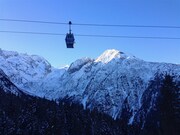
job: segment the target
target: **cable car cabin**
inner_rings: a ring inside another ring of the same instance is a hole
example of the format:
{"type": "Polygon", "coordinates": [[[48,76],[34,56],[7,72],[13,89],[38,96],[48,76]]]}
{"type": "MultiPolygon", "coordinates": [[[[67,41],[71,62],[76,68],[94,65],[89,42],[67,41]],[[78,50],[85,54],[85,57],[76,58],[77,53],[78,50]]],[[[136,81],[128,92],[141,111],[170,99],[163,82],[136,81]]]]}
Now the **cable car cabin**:
{"type": "Polygon", "coordinates": [[[74,35],[72,33],[68,33],[67,32],[66,37],[65,39],[67,48],[74,48],[75,38],[74,40],[74,35]]]}

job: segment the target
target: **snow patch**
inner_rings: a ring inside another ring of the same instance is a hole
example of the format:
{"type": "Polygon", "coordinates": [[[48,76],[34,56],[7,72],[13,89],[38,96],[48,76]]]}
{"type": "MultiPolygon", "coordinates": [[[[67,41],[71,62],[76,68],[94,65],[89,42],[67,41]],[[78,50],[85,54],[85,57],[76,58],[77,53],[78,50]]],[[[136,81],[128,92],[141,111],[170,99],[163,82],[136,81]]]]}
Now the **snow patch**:
{"type": "Polygon", "coordinates": [[[135,113],[133,109],[133,113],[130,119],[129,120],[128,125],[132,125],[133,121],[134,121],[135,113]]]}
{"type": "Polygon", "coordinates": [[[88,97],[89,96],[85,96],[82,100],[83,108],[86,109],[86,105],[88,97]]]}

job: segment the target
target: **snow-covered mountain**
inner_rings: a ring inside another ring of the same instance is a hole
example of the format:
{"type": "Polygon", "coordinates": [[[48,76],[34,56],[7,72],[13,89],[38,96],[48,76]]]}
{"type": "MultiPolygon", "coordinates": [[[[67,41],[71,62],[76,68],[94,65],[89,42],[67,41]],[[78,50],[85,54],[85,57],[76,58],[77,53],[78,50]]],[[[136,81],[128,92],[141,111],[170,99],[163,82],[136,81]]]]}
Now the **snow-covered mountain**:
{"type": "Polygon", "coordinates": [[[180,65],[175,64],[161,63],[147,62],[117,50],[112,49],[106,51],[100,56],[96,59],[84,58],[78,60],[74,62],[67,68],[58,69],[54,68],[44,59],[38,56],[31,56],[24,54],[19,54],[16,52],[12,52],[0,50],[0,68],[6,73],[10,80],[22,89],[28,92],[37,96],[44,97],[51,99],[55,99],[64,98],[83,104],[84,108],[89,108],[91,109],[96,108],[100,111],[104,112],[110,115],[115,119],[121,117],[123,107],[125,102],[128,103],[129,109],[131,115],[129,119],[129,123],[132,123],[137,112],[141,109],[143,103],[143,97],[146,90],[149,89],[150,81],[154,79],[157,74],[174,74],[177,81],[180,81],[180,65]]]}
{"type": "Polygon", "coordinates": [[[13,51],[9,51],[1,50],[0,48],[0,67],[4,72],[10,79],[13,82],[18,86],[21,88],[23,88],[24,84],[31,81],[39,80],[45,78],[46,75],[51,72],[53,68],[51,66],[45,59],[39,56],[33,55],[21,54],[13,51]]]}

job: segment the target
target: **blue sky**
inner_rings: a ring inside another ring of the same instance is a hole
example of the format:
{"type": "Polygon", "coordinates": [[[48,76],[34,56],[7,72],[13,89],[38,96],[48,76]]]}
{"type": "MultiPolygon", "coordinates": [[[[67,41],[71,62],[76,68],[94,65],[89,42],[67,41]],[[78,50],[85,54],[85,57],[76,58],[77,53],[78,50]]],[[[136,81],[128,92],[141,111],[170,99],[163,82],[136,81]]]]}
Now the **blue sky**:
{"type": "MultiPolygon", "coordinates": [[[[180,0],[0,0],[0,18],[35,20],[58,22],[68,22],[70,20],[75,23],[84,23],[107,24],[148,25],[157,25],[180,26],[180,0]]],[[[75,37],[76,39],[75,49],[67,49],[65,46],[64,36],[34,35],[0,33],[0,48],[6,50],[17,51],[23,53],[34,54],[42,56],[48,60],[53,66],[58,67],[69,64],[79,58],[86,57],[96,58],[103,52],[108,49],[115,49],[132,54],[141,59],[157,62],[180,63],[180,40],[170,40],[148,39],[136,39],[114,38],[79,37],[75,37]]],[[[137,36],[179,37],[180,37],[180,29],[144,28],[133,28],[111,27],[101,27],[79,26],[72,25],[73,34],[93,34],[114,35],[137,36]]],[[[66,34],[68,30],[68,26],[64,25],[40,24],[16,22],[6,22],[0,21],[0,30],[28,31],[62,33],[66,34]]]]}

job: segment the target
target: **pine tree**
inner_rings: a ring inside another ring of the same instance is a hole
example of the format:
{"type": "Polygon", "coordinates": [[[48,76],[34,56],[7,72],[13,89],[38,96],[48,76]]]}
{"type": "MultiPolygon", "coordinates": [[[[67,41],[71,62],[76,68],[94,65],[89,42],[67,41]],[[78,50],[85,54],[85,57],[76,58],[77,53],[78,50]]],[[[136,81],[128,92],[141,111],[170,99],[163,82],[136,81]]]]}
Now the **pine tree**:
{"type": "Polygon", "coordinates": [[[178,127],[179,125],[179,93],[180,95],[178,85],[173,81],[173,77],[169,75],[165,75],[165,77],[163,81],[162,87],[160,91],[161,96],[160,103],[160,121],[162,129],[162,134],[165,135],[178,135],[178,131],[180,127],[178,127]]]}

